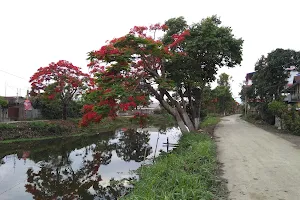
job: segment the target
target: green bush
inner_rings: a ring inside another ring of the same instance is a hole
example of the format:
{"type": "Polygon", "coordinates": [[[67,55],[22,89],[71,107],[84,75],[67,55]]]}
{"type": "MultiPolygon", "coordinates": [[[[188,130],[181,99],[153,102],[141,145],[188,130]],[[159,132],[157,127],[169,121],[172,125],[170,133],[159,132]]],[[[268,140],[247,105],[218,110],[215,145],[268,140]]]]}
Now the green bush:
{"type": "Polygon", "coordinates": [[[61,133],[66,131],[68,129],[57,124],[53,124],[41,121],[36,121],[34,122],[30,122],[29,124],[29,128],[31,128],[31,130],[36,131],[42,132],[57,133],[61,133]]]}
{"type": "Polygon", "coordinates": [[[281,117],[283,113],[285,113],[287,110],[287,106],[284,102],[278,101],[274,101],[268,104],[268,110],[274,115],[281,117]]]}
{"type": "MultiPolygon", "coordinates": [[[[62,105],[61,100],[58,99],[50,100],[48,98],[42,97],[35,97],[31,99],[33,107],[40,110],[42,115],[43,119],[61,119],[62,117],[62,105]]],[[[83,102],[79,101],[72,101],[74,100],[70,101],[67,107],[67,117],[70,118],[81,118],[82,114],[81,110],[83,105],[83,102]]]]}
{"type": "Polygon", "coordinates": [[[15,124],[1,123],[0,124],[0,130],[11,130],[16,128],[16,125],[15,124]]]}
{"type": "Polygon", "coordinates": [[[201,122],[200,127],[203,128],[210,126],[216,125],[218,122],[219,124],[220,118],[214,115],[209,115],[201,122]]]}
{"type": "Polygon", "coordinates": [[[260,103],[257,107],[261,119],[271,125],[274,125],[275,123],[275,116],[268,108],[268,104],[266,103],[260,103]]]}
{"type": "Polygon", "coordinates": [[[35,122],[31,122],[28,124],[29,128],[31,128],[33,130],[45,130],[46,127],[47,129],[48,124],[46,122],[40,121],[33,121],[35,122]]]}
{"type": "Polygon", "coordinates": [[[285,103],[278,101],[274,101],[268,104],[268,111],[277,116],[281,118],[283,123],[283,128],[289,131],[293,134],[298,135],[300,135],[300,117],[299,113],[293,105],[291,109],[288,109],[288,107],[285,103]]]}
{"type": "Polygon", "coordinates": [[[298,135],[300,135],[300,118],[299,113],[300,112],[296,111],[295,107],[293,107],[289,110],[284,112],[281,117],[283,121],[284,127],[285,129],[289,131],[293,134],[298,135]]]}

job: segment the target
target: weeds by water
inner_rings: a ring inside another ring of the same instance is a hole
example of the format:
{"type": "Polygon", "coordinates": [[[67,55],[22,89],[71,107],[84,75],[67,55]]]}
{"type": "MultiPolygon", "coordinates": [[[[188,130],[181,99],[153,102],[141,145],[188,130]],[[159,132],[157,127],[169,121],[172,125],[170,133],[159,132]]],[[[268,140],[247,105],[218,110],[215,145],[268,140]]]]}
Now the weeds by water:
{"type": "Polygon", "coordinates": [[[218,184],[216,181],[216,172],[217,166],[215,145],[208,135],[193,133],[186,133],[181,137],[178,148],[171,153],[160,156],[154,165],[141,167],[138,171],[141,179],[135,183],[133,192],[124,199],[203,199],[214,199],[218,184]]]}
{"type": "MultiPolygon", "coordinates": [[[[200,199],[204,200],[221,199],[224,197],[223,187],[222,183],[218,177],[219,168],[216,157],[216,146],[214,142],[208,134],[195,132],[193,133],[184,133],[179,141],[179,147],[169,154],[165,153],[158,157],[156,161],[153,165],[144,166],[139,169],[140,180],[133,183],[134,187],[133,191],[128,195],[123,198],[125,199],[148,199],[163,199],[167,200],[180,199],[200,199]]],[[[202,129],[203,128],[214,126],[221,120],[215,116],[208,116],[201,124],[202,129]]]]}

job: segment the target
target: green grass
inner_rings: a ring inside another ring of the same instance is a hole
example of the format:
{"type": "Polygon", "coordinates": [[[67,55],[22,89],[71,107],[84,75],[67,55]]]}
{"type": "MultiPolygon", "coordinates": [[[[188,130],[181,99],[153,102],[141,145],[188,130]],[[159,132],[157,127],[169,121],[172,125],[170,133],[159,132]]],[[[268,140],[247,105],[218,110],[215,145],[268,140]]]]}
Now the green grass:
{"type": "Polygon", "coordinates": [[[11,130],[16,128],[18,127],[14,124],[4,123],[0,123],[0,131],[3,130],[11,130]]]}
{"type": "Polygon", "coordinates": [[[190,133],[184,133],[179,142],[179,147],[171,153],[159,156],[155,164],[153,165],[141,167],[138,171],[140,176],[140,180],[134,183],[134,189],[129,195],[124,197],[124,199],[138,199],[140,200],[145,199],[149,200],[154,199],[162,199],[166,200],[181,199],[187,200],[188,199],[207,200],[218,199],[216,192],[220,186],[219,182],[217,180],[217,175],[216,147],[212,139],[208,136],[204,134],[190,133]]]}
{"type": "Polygon", "coordinates": [[[47,122],[39,121],[35,121],[28,123],[29,128],[33,130],[34,131],[46,132],[53,133],[60,133],[67,132],[68,130],[67,128],[62,126],[58,124],[52,124],[47,122]]]}
{"type": "Polygon", "coordinates": [[[205,128],[211,126],[213,126],[219,123],[220,119],[219,117],[213,115],[209,115],[201,122],[200,126],[201,128],[205,128]]]}
{"type": "MultiPolygon", "coordinates": [[[[25,138],[11,139],[0,141],[0,144],[6,144],[18,142],[22,142],[35,141],[44,140],[60,138],[76,137],[80,136],[89,135],[85,133],[81,133],[83,134],[77,134],[62,136],[55,136],[43,137],[29,138],[25,138]]],[[[96,135],[94,134],[89,134],[92,135],[96,135]]]]}

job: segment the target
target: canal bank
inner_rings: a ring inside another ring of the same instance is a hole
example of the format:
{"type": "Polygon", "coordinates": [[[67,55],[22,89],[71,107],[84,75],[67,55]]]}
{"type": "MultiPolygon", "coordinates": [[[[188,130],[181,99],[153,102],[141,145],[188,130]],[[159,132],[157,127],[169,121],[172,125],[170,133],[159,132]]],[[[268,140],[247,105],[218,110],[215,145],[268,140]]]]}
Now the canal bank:
{"type": "Polygon", "coordinates": [[[220,178],[220,166],[217,161],[216,145],[213,139],[214,128],[219,121],[219,118],[215,117],[207,117],[202,123],[202,130],[200,132],[184,133],[178,142],[178,147],[170,153],[165,153],[161,154],[153,165],[146,165],[138,169],[138,173],[141,178],[137,181],[133,181],[134,188],[130,194],[124,197],[124,199],[191,199],[201,199],[205,200],[220,199],[227,199],[228,194],[225,181],[220,178]]]}
{"type": "MultiPolygon", "coordinates": [[[[105,119],[101,122],[97,124],[93,124],[87,127],[79,127],[79,119],[59,120],[32,121],[25,122],[5,123],[0,123],[0,144],[3,143],[21,142],[25,141],[38,140],[61,138],[76,136],[80,136],[90,134],[96,134],[109,131],[113,131],[120,128],[124,127],[131,128],[136,128],[140,126],[136,122],[127,117],[120,117],[114,120],[109,119],[105,119]]],[[[149,116],[148,122],[148,126],[165,127],[169,127],[176,125],[173,119],[170,115],[164,114],[155,114],[149,116]]]]}

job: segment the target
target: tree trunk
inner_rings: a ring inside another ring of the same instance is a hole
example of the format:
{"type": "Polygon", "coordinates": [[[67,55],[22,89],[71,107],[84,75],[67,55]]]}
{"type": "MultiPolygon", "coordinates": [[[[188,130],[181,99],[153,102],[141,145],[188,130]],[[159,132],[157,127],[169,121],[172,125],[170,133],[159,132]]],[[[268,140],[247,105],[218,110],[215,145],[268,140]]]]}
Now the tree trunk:
{"type": "Polygon", "coordinates": [[[188,84],[187,89],[189,103],[190,109],[190,114],[191,120],[195,129],[197,129],[196,123],[195,118],[196,120],[196,111],[194,105],[194,103],[192,99],[192,93],[190,84],[188,84]]]}
{"type": "Polygon", "coordinates": [[[200,115],[201,107],[202,95],[202,91],[199,87],[195,96],[195,102],[194,106],[195,116],[194,121],[195,125],[195,129],[198,130],[200,127],[200,123],[201,119],[200,115]]]}
{"type": "Polygon", "coordinates": [[[195,129],[192,122],[187,113],[181,106],[178,101],[176,101],[172,98],[170,94],[167,93],[167,95],[169,99],[175,106],[174,108],[166,101],[163,99],[164,94],[161,94],[153,88],[150,84],[146,84],[150,91],[156,98],[160,103],[160,105],[166,109],[168,113],[172,115],[175,119],[182,132],[189,132],[195,130],[195,129]]]}
{"type": "Polygon", "coordinates": [[[200,117],[197,117],[193,120],[195,120],[195,129],[199,129],[200,127],[200,117]]]}
{"type": "Polygon", "coordinates": [[[5,109],[1,108],[1,117],[0,121],[4,121],[4,110],[5,109]]]}
{"type": "Polygon", "coordinates": [[[190,132],[190,131],[187,126],[186,126],[184,122],[180,116],[178,112],[175,116],[175,118],[179,127],[182,132],[190,132]]]}
{"type": "Polygon", "coordinates": [[[194,131],[195,129],[194,125],[193,124],[186,111],[187,110],[183,110],[182,108],[177,108],[178,111],[182,117],[183,120],[186,126],[188,127],[189,131],[194,131]]]}
{"type": "Polygon", "coordinates": [[[65,120],[67,119],[67,104],[65,103],[63,103],[63,108],[62,119],[65,120]]]}

